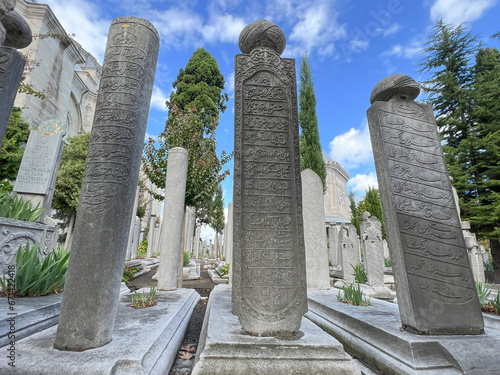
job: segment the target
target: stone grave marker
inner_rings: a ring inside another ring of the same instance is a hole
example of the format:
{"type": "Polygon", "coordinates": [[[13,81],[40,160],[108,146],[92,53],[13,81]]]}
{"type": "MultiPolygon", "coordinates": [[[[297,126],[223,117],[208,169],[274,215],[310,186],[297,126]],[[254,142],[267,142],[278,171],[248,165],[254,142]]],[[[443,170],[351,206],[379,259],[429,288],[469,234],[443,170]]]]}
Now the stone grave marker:
{"type": "Polygon", "coordinates": [[[304,237],[306,260],[307,289],[330,289],[330,281],[328,259],[328,254],[326,238],[323,187],[320,177],[312,169],[306,169],[301,172],[302,186],[302,198],[304,233],[304,237]]]}
{"type": "Polygon", "coordinates": [[[360,225],[361,240],[364,258],[364,266],[367,276],[369,286],[376,287],[384,287],[384,276],[383,272],[384,266],[382,230],[380,221],[374,216],[365,211],[362,217],[362,221],[360,225]]]}
{"type": "Polygon", "coordinates": [[[483,332],[484,325],[465,244],[439,137],[432,107],[414,101],[420,91],[417,83],[407,75],[397,74],[385,78],[376,85],[370,99],[372,106],[367,110],[368,120],[384,214],[402,325],[403,330],[421,334],[478,334],[483,332]]]}
{"type": "Polygon", "coordinates": [[[259,20],[245,27],[240,35],[239,43],[242,54],[235,56],[235,124],[234,223],[233,284],[232,307],[246,332],[261,335],[272,335],[279,332],[290,333],[299,329],[303,315],[307,310],[306,281],[302,213],[295,60],[279,58],[286,45],[285,35],[279,27],[266,20],[259,20]]]}
{"type": "Polygon", "coordinates": [[[70,257],[59,322],[54,347],[63,350],[83,350],[103,346],[111,341],[117,310],[121,282],[124,266],[128,236],[138,178],[159,46],[159,36],[152,23],[137,17],[121,17],[115,19],[110,26],[102,71],[102,75],[85,168],[74,238],[70,257]],[[88,273],[98,264],[99,272],[88,273]]]}
{"type": "Polygon", "coordinates": [[[357,235],[355,226],[348,224],[342,224],[339,231],[339,237],[338,241],[339,253],[341,253],[342,262],[343,278],[344,282],[348,284],[352,283],[355,280],[353,267],[355,267],[359,262],[359,252],[357,248],[357,235]]]}

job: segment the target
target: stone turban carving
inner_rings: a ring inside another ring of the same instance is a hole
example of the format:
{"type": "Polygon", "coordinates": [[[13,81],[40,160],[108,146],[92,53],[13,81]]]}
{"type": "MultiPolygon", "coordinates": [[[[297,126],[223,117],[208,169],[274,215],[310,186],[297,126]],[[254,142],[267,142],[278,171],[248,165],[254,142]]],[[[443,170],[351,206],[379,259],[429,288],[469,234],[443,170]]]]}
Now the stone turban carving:
{"type": "Polygon", "coordinates": [[[284,51],[286,44],[286,38],[284,33],[276,24],[264,19],[260,19],[246,26],[242,31],[239,38],[239,47],[243,54],[248,54],[253,50],[259,47],[272,49],[280,55],[284,51]]]}
{"type": "Polygon", "coordinates": [[[377,101],[388,101],[392,96],[399,95],[398,99],[409,100],[413,100],[417,98],[420,92],[420,89],[418,83],[408,76],[403,74],[394,74],[385,78],[378,82],[372,91],[370,99],[370,103],[372,104],[377,101]]]}
{"type": "Polygon", "coordinates": [[[28,46],[32,40],[32,35],[31,30],[27,22],[14,9],[16,4],[16,0],[0,0],[0,46],[4,46],[16,48],[23,48],[28,46]]]}

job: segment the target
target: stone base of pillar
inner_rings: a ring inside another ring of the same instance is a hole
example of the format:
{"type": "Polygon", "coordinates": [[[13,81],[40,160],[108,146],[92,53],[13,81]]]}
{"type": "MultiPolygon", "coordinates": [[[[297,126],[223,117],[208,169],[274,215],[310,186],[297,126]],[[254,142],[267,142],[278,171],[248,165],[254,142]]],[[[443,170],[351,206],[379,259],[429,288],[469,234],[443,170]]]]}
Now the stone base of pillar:
{"type": "Polygon", "coordinates": [[[251,336],[243,330],[237,316],[231,313],[231,288],[227,285],[218,285],[212,291],[210,297],[200,338],[193,375],[208,374],[214,375],[221,374],[267,374],[361,374],[360,370],[356,367],[350,356],[345,353],[343,347],[338,341],[304,318],[300,330],[296,336],[284,338],[251,336]]]}

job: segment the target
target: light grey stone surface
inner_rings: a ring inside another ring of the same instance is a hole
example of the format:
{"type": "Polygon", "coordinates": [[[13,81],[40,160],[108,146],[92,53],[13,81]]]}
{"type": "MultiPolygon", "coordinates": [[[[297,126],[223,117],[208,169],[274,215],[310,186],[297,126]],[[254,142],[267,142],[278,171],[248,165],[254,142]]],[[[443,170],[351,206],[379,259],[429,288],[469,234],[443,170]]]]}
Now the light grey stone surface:
{"type": "Polygon", "coordinates": [[[158,271],[158,290],[174,290],[177,288],[179,267],[183,224],[186,182],[188,165],[188,153],[184,148],[177,147],[168,151],[168,165],[165,186],[164,221],[164,229],[161,240],[160,265],[158,271]]]}
{"type": "Polygon", "coordinates": [[[6,297],[0,299],[0,315],[2,318],[0,321],[0,347],[7,345],[12,341],[17,341],[55,325],[58,321],[62,297],[63,293],[36,297],[17,297],[14,299],[15,305],[13,305],[15,310],[9,310],[10,305],[6,297]],[[15,331],[11,331],[12,326],[15,331]]]}
{"type": "Polygon", "coordinates": [[[483,331],[483,320],[452,191],[434,116],[431,106],[417,103],[412,100],[418,95],[418,84],[408,76],[394,75],[386,78],[377,84],[372,94],[372,104],[367,113],[390,251],[403,329],[422,334],[477,334],[483,331]]]}
{"type": "Polygon", "coordinates": [[[127,247],[126,255],[125,259],[130,261],[131,257],[132,249],[134,237],[134,233],[136,224],[136,215],[139,199],[140,189],[138,186],[136,189],[136,193],[134,201],[133,209],[132,211],[133,213],[130,224],[129,231],[127,247]]]}
{"type": "Polygon", "coordinates": [[[198,259],[200,251],[200,243],[201,225],[197,223],[196,228],[193,247],[194,247],[194,258],[197,259],[198,259]]]}
{"type": "Polygon", "coordinates": [[[405,375],[426,374],[465,374],[472,375],[497,374],[500,367],[498,356],[498,348],[500,344],[500,325],[493,319],[486,319],[485,335],[416,335],[400,330],[401,322],[397,305],[386,301],[370,300],[370,306],[355,306],[337,301],[334,291],[308,291],[309,312],[305,316],[339,340],[350,354],[372,366],[383,374],[405,375]]]}
{"type": "Polygon", "coordinates": [[[303,317],[300,333],[286,337],[260,337],[250,335],[243,330],[237,316],[231,314],[231,288],[227,285],[217,285],[211,293],[206,312],[199,343],[193,375],[217,374],[248,375],[271,374],[275,375],[304,374],[361,374],[360,370],[353,364],[351,357],[344,352],[341,344],[303,317]]]}
{"type": "Polygon", "coordinates": [[[336,224],[329,223],[327,226],[329,245],[328,251],[329,255],[329,259],[331,262],[332,266],[337,268],[342,266],[342,264],[338,246],[338,228],[336,224]]]}
{"type": "Polygon", "coordinates": [[[304,237],[306,260],[307,289],[329,289],[330,285],[327,244],[326,239],[323,187],[320,177],[311,169],[306,169],[301,172],[302,186],[302,200],[304,231],[304,237]]]}
{"type": "Polygon", "coordinates": [[[382,229],[380,221],[374,216],[365,211],[362,217],[362,221],[360,225],[361,240],[364,257],[364,266],[367,276],[368,281],[366,282],[373,287],[383,287],[384,285],[383,271],[384,265],[383,248],[382,229]]]}
{"type": "Polygon", "coordinates": [[[11,112],[24,69],[25,61],[19,53],[13,48],[1,46],[1,39],[0,41],[0,146],[1,146],[11,112]]]}
{"type": "MultiPolygon", "coordinates": [[[[108,345],[85,351],[61,351],[53,348],[56,326],[16,342],[16,369],[9,368],[6,360],[0,361],[0,374],[25,374],[52,375],[56,374],[73,375],[85,375],[167,374],[176,358],[193,310],[200,298],[196,291],[187,289],[168,292],[156,292],[157,305],[148,308],[138,309],[130,307],[131,295],[123,295],[118,305],[118,312],[112,340],[108,345]]],[[[137,292],[149,293],[149,288],[144,288],[137,292]]]]}
{"type": "Polygon", "coordinates": [[[234,219],[233,288],[233,312],[238,315],[244,329],[253,334],[269,335],[281,332],[292,332],[299,329],[303,315],[307,309],[305,259],[302,218],[300,167],[295,60],[279,58],[285,44],[284,34],[276,25],[261,20],[247,26],[240,35],[240,45],[244,54],[235,56],[235,150],[233,200],[234,206],[234,219]]]}
{"type": "Polygon", "coordinates": [[[152,214],[150,217],[149,227],[148,236],[148,240],[147,255],[146,253],[147,258],[151,258],[154,251],[154,246],[157,235],[156,230],[156,214],[152,214]]]}
{"type": "Polygon", "coordinates": [[[358,240],[357,236],[356,229],[353,225],[349,224],[344,224],[340,227],[339,234],[339,241],[338,239],[339,252],[341,252],[342,261],[343,279],[345,283],[349,284],[355,280],[353,268],[359,263],[359,252],[356,245],[358,240]]]}
{"type": "Polygon", "coordinates": [[[135,17],[115,18],[110,27],[104,60],[103,71],[88,151],[73,242],[55,345],[59,349],[75,350],[99,347],[111,341],[117,310],[117,303],[123,271],[129,230],[138,178],[159,46],[159,36],[152,24],[143,19],[135,17]],[[89,271],[99,264],[99,272],[89,278],[89,271]]]}
{"type": "Polygon", "coordinates": [[[46,255],[51,250],[55,249],[57,245],[57,227],[51,226],[45,224],[28,222],[4,218],[0,218],[0,275],[8,274],[8,266],[16,264],[16,257],[19,246],[26,246],[28,241],[31,247],[38,242],[41,255],[46,255]]]}
{"type": "MultiPolygon", "coordinates": [[[[485,283],[486,279],[485,276],[484,265],[484,261],[483,256],[481,252],[480,247],[475,234],[470,232],[470,223],[468,223],[468,229],[462,229],[463,234],[471,268],[475,283],[477,282],[485,283]]],[[[462,220],[462,228],[464,228],[464,223],[462,220]]]]}
{"type": "Polygon", "coordinates": [[[227,245],[226,262],[228,262],[230,266],[229,277],[229,284],[233,285],[232,284],[233,270],[233,247],[234,249],[233,242],[233,203],[229,201],[228,206],[228,226],[227,245]]]}
{"type": "Polygon", "coordinates": [[[140,244],[139,240],[141,231],[141,220],[137,215],[135,218],[134,229],[134,233],[131,250],[131,254],[130,259],[133,260],[137,258],[138,245],[140,244]]]}

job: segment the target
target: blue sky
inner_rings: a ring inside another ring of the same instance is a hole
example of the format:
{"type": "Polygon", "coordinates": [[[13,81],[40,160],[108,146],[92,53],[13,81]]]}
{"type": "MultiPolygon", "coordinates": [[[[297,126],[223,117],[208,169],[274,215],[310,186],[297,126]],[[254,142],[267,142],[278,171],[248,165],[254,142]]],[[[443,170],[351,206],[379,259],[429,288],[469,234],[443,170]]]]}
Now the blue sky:
{"type": "MultiPolygon", "coordinates": [[[[196,48],[203,47],[215,57],[226,80],[226,90],[230,98],[226,112],[222,115],[217,135],[220,150],[233,151],[234,87],[234,55],[239,53],[238,38],[243,27],[258,19],[265,18],[277,24],[287,35],[287,46],[281,57],[295,58],[298,73],[301,55],[308,51],[316,94],[320,137],[323,149],[335,160],[342,164],[351,177],[347,188],[361,197],[369,185],[377,186],[375,171],[365,113],[369,105],[370,94],[376,83],[386,76],[395,73],[404,73],[419,81],[427,78],[417,73],[417,65],[422,59],[421,48],[436,21],[442,17],[446,23],[458,24],[464,22],[490,46],[500,48],[499,42],[488,37],[499,31],[500,7],[497,0],[387,0],[381,1],[355,0],[276,0],[264,1],[242,0],[193,0],[189,1],[138,0],[46,0],[68,33],[76,33],[75,39],[102,62],[109,24],[117,16],[137,16],[145,18],[154,24],[161,36],[161,46],[147,131],[149,135],[156,136],[163,130],[167,114],[164,104],[172,91],[172,85],[180,68],[184,68],[196,48]]],[[[226,204],[232,199],[232,162],[230,175],[223,184],[226,204]]]]}

